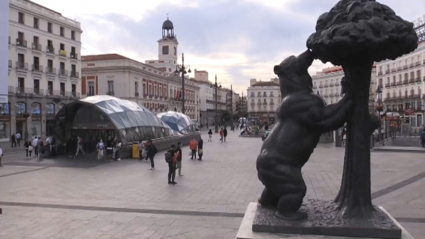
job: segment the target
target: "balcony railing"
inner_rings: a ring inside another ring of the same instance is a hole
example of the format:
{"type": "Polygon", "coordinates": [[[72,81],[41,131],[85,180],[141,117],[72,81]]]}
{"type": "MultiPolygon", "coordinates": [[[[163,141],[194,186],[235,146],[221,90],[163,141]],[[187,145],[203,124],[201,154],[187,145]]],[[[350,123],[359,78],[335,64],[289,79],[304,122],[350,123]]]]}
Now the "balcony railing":
{"type": "Polygon", "coordinates": [[[64,69],[59,69],[58,72],[59,75],[62,76],[68,76],[68,71],[64,69]]]}
{"type": "Polygon", "coordinates": [[[334,83],[330,83],[330,85],[328,86],[333,87],[334,85],[334,83]]]}
{"type": "Polygon", "coordinates": [[[398,81],[397,84],[398,85],[402,85],[402,81],[398,81]]]}
{"type": "Polygon", "coordinates": [[[28,63],[18,61],[17,63],[16,61],[16,67],[17,69],[28,70],[28,63]]]}
{"type": "Polygon", "coordinates": [[[396,84],[397,83],[393,82],[392,81],[391,86],[395,86],[396,84]]]}
{"type": "Polygon", "coordinates": [[[379,70],[378,75],[382,75],[382,71],[380,71],[379,70]]]}
{"type": "Polygon", "coordinates": [[[419,66],[421,64],[420,61],[416,61],[418,62],[415,62],[415,66],[419,66]]]}
{"type": "Polygon", "coordinates": [[[397,71],[401,71],[402,69],[402,67],[397,67],[397,71]]]}
{"type": "Polygon", "coordinates": [[[32,71],[39,72],[43,72],[43,66],[39,65],[34,65],[33,63],[32,67],[32,71]]]}
{"type": "Polygon", "coordinates": [[[70,58],[73,59],[77,60],[78,58],[78,54],[77,54],[73,52],[70,53],[70,58]]]}
{"type": "Polygon", "coordinates": [[[56,75],[56,68],[48,67],[46,69],[46,74],[49,74],[56,75]]]}
{"type": "Polygon", "coordinates": [[[328,84],[324,84],[324,86],[325,88],[329,86],[328,84]]]}
{"type": "Polygon", "coordinates": [[[25,47],[26,49],[27,45],[27,41],[23,39],[16,39],[16,45],[20,47],[25,47]]]}
{"type": "Polygon", "coordinates": [[[414,83],[415,81],[415,79],[414,78],[410,78],[409,81],[409,83],[414,83]]]}
{"type": "Polygon", "coordinates": [[[403,65],[403,70],[409,69],[408,68],[408,66],[406,64],[404,67],[403,65]]]}
{"type": "Polygon", "coordinates": [[[390,72],[390,70],[386,70],[385,73],[385,74],[389,74],[390,72]]]}
{"type": "Polygon", "coordinates": [[[54,52],[55,48],[52,46],[46,46],[46,53],[50,54],[54,54],[54,52]]]}
{"type": "Polygon", "coordinates": [[[323,85],[319,85],[319,88],[323,88],[323,85]]]}
{"type": "Polygon", "coordinates": [[[396,69],[394,68],[392,69],[391,70],[392,73],[396,72],[396,69]]]}
{"type": "Polygon", "coordinates": [[[41,44],[35,43],[32,44],[32,49],[35,51],[42,51],[42,47],[41,44]]]}
{"type": "Polygon", "coordinates": [[[416,79],[415,77],[415,82],[420,82],[421,80],[420,76],[419,78],[418,76],[416,79]]]}
{"type": "Polygon", "coordinates": [[[408,80],[403,80],[403,84],[408,84],[408,80]]]}
{"type": "Polygon", "coordinates": [[[79,78],[79,72],[73,71],[70,72],[70,77],[77,78],[79,78]]]}
{"type": "Polygon", "coordinates": [[[413,68],[414,66],[414,64],[412,62],[410,65],[409,63],[409,68],[413,68]]]}
{"type": "Polygon", "coordinates": [[[108,95],[113,96],[114,96],[114,91],[109,91],[105,93],[108,95]]]}
{"type": "Polygon", "coordinates": [[[67,57],[67,52],[64,50],[60,49],[58,52],[59,56],[66,57],[67,57]]]}
{"type": "Polygon", "coordinates": [[[386,88],[390,87],[390,83],[388,83],[384,85],[386,86],[384,87],[388,87],[386,88]]]}

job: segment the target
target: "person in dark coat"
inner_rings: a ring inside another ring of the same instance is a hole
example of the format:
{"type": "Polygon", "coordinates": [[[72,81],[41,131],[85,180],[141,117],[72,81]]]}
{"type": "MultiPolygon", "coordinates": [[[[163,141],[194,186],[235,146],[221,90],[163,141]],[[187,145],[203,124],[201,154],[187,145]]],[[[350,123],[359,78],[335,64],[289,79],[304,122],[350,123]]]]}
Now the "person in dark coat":
{"type": "Polygon", "coordinates": [[[157,148],[156,147],[153,143],[152,140],[148,140],[147,153],[147,158],[149,158],[151,163],[151,167],[150,170],[156,169],[155,168],[154,160],[154,156],[155,156],[157,152],[157,148]]]}
{"type": "Polygon", "coordinates": [[[200,135],[198,142],[198,156],[199,156],[198,160],[200,161],[202,160],[203,152],[203,140],[200,135]]]}
{"type": "Polygon", "coordinates": [[[228,136],[227,128],[224,128],[223,132],[224,136],[224,142],[226,142],[227,134],[228,136]]]}

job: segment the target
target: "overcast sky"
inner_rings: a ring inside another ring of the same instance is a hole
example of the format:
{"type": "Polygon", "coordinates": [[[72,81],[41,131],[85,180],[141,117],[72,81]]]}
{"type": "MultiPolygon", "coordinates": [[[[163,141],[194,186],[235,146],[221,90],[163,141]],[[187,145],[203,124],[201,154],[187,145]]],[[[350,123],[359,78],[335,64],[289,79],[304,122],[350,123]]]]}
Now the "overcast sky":
{"type": "MultiPolygon", "coordinates": [[[[162,24],[168,14],[174,26],[179,43],[179,54],[185,52],[185,62],[195,69],[209,71],[210,81],[214,81],[214,74],[218,74],[218,81],[228,88],[232,83],[235,90],[240,93],[248,87],[250,78],[265,80],[274,77],[273,66],[288,56],[300,53],[306,49],[306,40],[310,34],[314,32],[317,16],[328,10],[338,1],[334,0],[118,0],[32,0],[38,3],[61,13],[65,16],[81,22],[83,32],[82,41],[82,54],[118,53],[139,61],[157,59],[157,41],[161,36],[162,24]]],[[[424,15],[425,0],[381,0],[380,2],[389,6],[400,16],[407,20],[412,21],[424,15]]],[[[324,67],[323,63],[316,61],[310,70],[311,74],[324,67]]]]}

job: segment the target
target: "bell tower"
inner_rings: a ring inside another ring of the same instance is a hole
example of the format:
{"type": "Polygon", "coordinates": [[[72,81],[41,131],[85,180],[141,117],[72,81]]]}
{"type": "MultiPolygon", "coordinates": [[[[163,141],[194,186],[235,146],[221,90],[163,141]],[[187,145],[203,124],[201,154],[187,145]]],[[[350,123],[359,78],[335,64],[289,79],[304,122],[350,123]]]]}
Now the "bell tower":
{"type": "Polygon", "coordinates": [[[175,34],[174,33],[174,27],[172,22],[167,18],[167,20],[163,22],[162,31],[162,37],[158,42],[158,58],[161,63],[164,63],[164,65],[167,69],[167,73],[168,72],[170,67],[172,71],[174,71],[177,63],[178,55],[178,42],[175,34]]]}

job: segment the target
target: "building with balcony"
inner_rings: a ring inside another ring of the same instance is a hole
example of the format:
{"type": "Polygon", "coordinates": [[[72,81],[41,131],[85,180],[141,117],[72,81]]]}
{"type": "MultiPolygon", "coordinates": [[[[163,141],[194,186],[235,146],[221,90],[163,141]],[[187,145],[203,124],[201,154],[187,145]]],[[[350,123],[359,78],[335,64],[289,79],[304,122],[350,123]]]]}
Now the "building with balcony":
{"type": "Polygon", "coordinates": [[[1,107],[0,116],[1,125],[0,130],[0,141],[9,141],[11,134],[19,132],[24,137],[40,136],[44,138],[54,133],[55,115],[63,105],[79,98],[81,86],[80,78],[81,64],[79,56],[81,48],[81,38],[82,30],[79,22],[65,17],[57,12],[30,1],[24,0],[9,0],[9,53],[8,70],[9,76],[8,87],[8,102],[1,107]]]}
{"type": "Polygon", "coordinates": [[[255,79],[250,79],[250,87],[247,88],[248,120],[253,120],[257,122],[267,122],[272,125],[276,120],[276,114],[277,108],[281,101],[281,96],[278,78],[274,78],[269,81],[258,81],[255,79]]]}
{"type": "Polygon", "coordinates": [[[425,95],[423,92],[425,85],[425,42],[424,40],[419,43],[418,48],[413,52],[405,55],[394,60],[388,60],[377,63],[377,74],[378,84],[382,86],[382,90],[383,112],[398,112],[401,117],[408,118],[407,123],[408,121],[412,130],[417,132],[424,123],[423,119],[424,111],[424,105],[425,95]]]}
{"type": "MultiPolygon", "coordinates": [[[[317,72],[313,77],[312,75],[313,83],[313,92],[320,96],[324,99],[327,104],[333,104],[338,102],[342,98],[341,93],[341,81],[344,76],[344,73],[342,67],[338,66],[326,68],[321,71],[322,72],[317,72]]],[[[369,92],[370,93],[369,100],[369,106],[371,113],[375,111],[374,107],[376,98],[376,92],[377,88],[376,79],[376,65],[372,69],[371,78],[371,82],[369,92]]]]}
{"type": "MultiPolygon", "coordinates": [[[[170,75],[163,71],[152,66],[139,62],[118,54],[106,54],[102,55],[98,55],[82,56],[82,79],[81,92],[83,97],[98,95],[108,95],[117,97],[123,99],[134,101],[155,113],[164,112],[170,110],[181,112],[182,105],[181,84],[181,77],[174,74],[170,75]]],[[[196,102],[199,89],[194,82],[189,79],[185,79],[185,113],[193,119],[196,119],[196,102]]]]}

